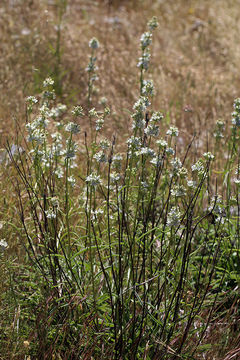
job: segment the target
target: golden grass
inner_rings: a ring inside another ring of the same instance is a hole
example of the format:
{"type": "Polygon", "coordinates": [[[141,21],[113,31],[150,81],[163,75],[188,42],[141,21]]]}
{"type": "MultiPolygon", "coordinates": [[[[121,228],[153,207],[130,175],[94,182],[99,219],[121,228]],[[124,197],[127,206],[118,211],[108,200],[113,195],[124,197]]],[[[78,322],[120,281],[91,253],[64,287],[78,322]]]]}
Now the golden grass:
{"type": "MultiPolygon", "coordinates": [[[[233,99],[239,95],[239,51],[238,47],[240,2],[219,0],[205,1],[107,1],[85,1],[71,0],[62,23],[62,45],[63,101],[85,104],[86,77],[85,70],[88,59],[88,40],[93,36],[98,37],[101,43],[98,59],[100,81],[98,83],[100,96],[106,96],[113,110],[113,115],[108,124],[110,131],[121,132],[129,127],[129,116],[126,110],[130,110],[137,95],[138,81],[138,71],[136,63],[139,52],[139,38],[145,27],[147,19],[154,15],[158,17],[160,25],[154,36],[152,60],[149,76],[153,78],[157,89],[153,108],[170,112],[171,120],[187,133],[192,133],[194,129],[211,129],[216,120],[220,118],[229,121],[233,99]],[[192,108],[191,112],[183,111],[186,106],[192,108]]],[[[57,7],[55,1],[45,1],[2,1],[0,7],[1,17],[1,58],[0,74],[2,94],[0,108],[2,144],[6,135],[12,130],[13,115],[22,121],[24,116],[24,97],[38,91],[41,80],[50,73],[56,60],[51,52],[51,46],[55,47],[56,41],[57,7]]]]}
{"type": "MultiPolygon", "coordinates": [[[[167,0],[104,1],[70,0],[63,20],[61,44],[62,53],[61,64],[63,93],[61,101],[68,103],[86,105],[86,94],[87,82],[85,68],[88,61],[88,40],[95,35],[101,44],[98,54],[99,96],[106,96],[113,113],[107,123],[107,135],[115,133],[119,141],[123,140],[131,125],[129,113],[138,94],[138,78],[137,59],[140,55],[139,46],[140,35],[145,30],[146,22],[151,16],[156,15],[160,25],[154,35],[151,66],[148,76],[155,80],[156,94],[153,105],[155,110],[169,112],[171,120],[182,130],[183,137],[190,138],[195,130],[201,134],[205,148],[206,132],[211,131],[217,119],[221,119],[230,123],[233,99],[240,96],[240,49],[239,45],[240,22],[240,0],[167,0]],[[192,111],[185,111],[186,107],[192,111]]],[[[0,4],[0,31],[1,35],[0,50],[0,90],[1,94],[0,107],[0,147],[4,147],[7,137],[14,136],[15,118],[21,123],[25,123],[25,98],[38,92],[42,80],[51,73],[56,61],[52,51],[56,43],[57,1],[33,0],[2,0],[0,4]]],[[[10,206],[3,183],[5,177],[2,175],[1,194],[1,217],[10,220],[16,215],[10,206]]],[[[15,234],[9,229],[9,235],[13,242],[15,234]]],[[[216,338],[220,337],[221,331],[216,330],[216,338]]]]}

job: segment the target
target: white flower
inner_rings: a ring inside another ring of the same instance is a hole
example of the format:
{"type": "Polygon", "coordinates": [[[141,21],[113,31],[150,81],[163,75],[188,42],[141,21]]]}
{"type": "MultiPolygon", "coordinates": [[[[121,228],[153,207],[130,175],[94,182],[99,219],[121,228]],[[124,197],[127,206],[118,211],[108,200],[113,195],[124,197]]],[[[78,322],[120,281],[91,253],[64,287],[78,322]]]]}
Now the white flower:
{"type": "Polygon", "coordinates": [[[52,108],[49,112],[49,116],[53,118],[54,119],[55,119],[61,115],[67,110],[67,106],[63,104],[59,104],[54,108],[52,108]]]}
{"type": "Polygon", "coordinates": [[[95,37],[93,38],[89,41],[89,47],[93,49],[95,49],[99,48],[99,42],[95,37]]]}
{"type": "Polygon", "coordinates": [[[103,209],[99,208],[99,209],[94,210],[96,211],[91,212],[92,219],[93,221],[97,221],[99,217],[100,214],[101,216],[104,212],[103,209]]]}
{"type": "Polygon", "coordinates": [[[54,208],[58,208],[59,206],[59,202],[58,197],[55,196],[51,198],[50,201],[53,207],[54,208]]]}
{"type": "Polygon", "coordinates": [[[45,211],[45,213],[46,217],[50,219],[52,219],[56,218],[56,211],[55,211],[51,208],[45,211]]]}
{"type": "Polygon", "coordinates": [[[65,130],[68,132],[71,132],[72,134],[76,134],[80,132],[80,125],[72,122],[70,122],[65,126],[65,130]]]}
{"type": "Polygon", "coordinates": [[[159,140],[158,141],[157,139],[156,144],[160,146],[158,147],[165,148],[166,148],[168,144],[167,143],[165,140],[161,139],[159,140]]]}
{"type": "Polygon", "coordinates": [[[145,96],[153,96],[154,94],[154,88],[153,81],[151,80],[145,80],[143,81],[143,85],[142,94],[145,96]]]}
{"type": "Polygon", "coordinates": [[[101,148],[101,149],[105,150],[109,148],[110,146],[110,141],[109,143],[108,139],[102,139],[99,144],[99,145],[101,148]]]}
{"type": "Polygon", "coordinates": [[[158,167],[162,166],[163,162],[163,159],[158,156],[154,157],[154,158],[150,160],[150,163],[156,166],[157,167],[158,167]]]}
{"type": "Polygon", "coordinates": [[[146,32],[142,34],[140,39],[142,48],[143,50],[151,44],[152,40],[152,34],[150,32],[146,32]]]}
{"type": "Polygon", "coordinates": [[[194,171],[198,172],[199,175],[202,175],[203,174],[205,169],[204,170],[204,166],[203,163],[201,159],[199,159],[193,166],[192,164],[192,168],[191,166],[193,173],[194,171]]]}
{"type": "Polygon", "coordinates": [[[235,126],[240,126],[240,113],[236,111],[235,110],[232,114],[232,124],[235,126]]]}
{"type": "Polygon", "coordinates": [[[171,162],[173,173],[174,176],[178,176],[179,174],[179,170],[181,169],[182,165],[182,163],[179,158],[174,158],[171,162]]]}
{"type": "Polygon", "coordinates": [[[8,246],[8,243],[4,240],[6,239],[2,239],[1,241],[0,239],[0,251],[2,251],[2,252],[6,250],[8,246]]]}
{"type": "Polygon", "coordinates": [[[32,96],[28,96],[26,100],[26,102],[27,102],[31,105],[38,103],[38,99],[37,101],[36,97],[32,96]]]}
{"type": "Polygon", "coordinates": [[[54,80],[50,77],[49,77],[45,79],[43,83],[43,87],[46,87],[54,85],[54,80]]]}
{"type": "Polygon", "coordinates": [[[148,147],[143,147],[136,153],[138,156],[142,155],[151,156],[149,157],[154,157],[155,155],[155,154],[154,150],[148,147]]]}
{"type": "Polygon", "coordinates": [[[67,180],[72,187],[74,187],[74,186],[76,182],[75,178],[73,176],[69,176],[67,179],[67,180]]]}
{"type": "Polygon", "coordinates": [[[79,105],[78,105],[74,107],[72,111],[72,114],[75,116],[84,116],[83,108],[79,105]]]}
{"type": "Polygon", "coordinates": [[[101,105],[104,105],[104,107],[107,103],[107,98],[105,97],[101,97],[99,101],[100,106],[101,105]]]}
{"type": "Polygon", "coordinates": [[[187,186],[190,188],[195,189],[196,187],[196,182],[192,180],[188,180],[187,182],[187,186]]]}
{"type": "Polygon", "coordinates": [[[104,163],[107,162],[107,158],[105,153],[101,150],[102,151],[100,151],[93,156],[96,161],[100,163],[104,163]]]}
{"type": "Polygon", "coordinates": [[[141,181],[141,189],[144,193],[145,192],[149,189],[149,184],[145,181],[141,181]]]}
{"type": "Polygon", "coordinates": [[[86,184],[87,182],[90,186],[95,187],[100,184],[101,184],[101,182],[100,175],[98,175],[94,173],[91,174],[87,176],[85,182],[86,180],[86,184]]]}
{"type": "Polygon", "coordinates": [[[78,147],[76,143],[72,141],[67,141],[67,149],[65,151],[64,156],[65,154],[65,159],[71,159],[75,158],[77,149],[78,147]]]}
{"type": "Polygon", "coordinates": [[[183,185],[178,185],[174,186],[171,190],[171,195],[178,197],[181,197],[186,195],[186,190],[183,185]]]}
{"type": "Polygon", "coordinates": [[[104,119],[102,118],[98,118],[96,121],[96,131],[100,131],[103,127],[104,123],[104,119]]]}
{"type": "Polygon", "coordinates": [[[147,97],[141,96],[135,103],[133,107],[133,109],[137,111],[138,112],[143,112],[152,104],[149,101],[149,99],[147,97]]]}
{"type": "Polygon", "coordinates": [[[208,153],[204,153],[203,156],[206,160],[214,160],[214,155],[210,152],[206,152],[208,153]]]}
{"type": "Polygon", "coordinates": [[[133,130],[138,129],[143,129],[145,126],[145,120],[143,119],[137,119],[133,122],[132,127],[133,130]]]}
{"type": "Polygon", "coordinates": [[[145,51],[139,59],[137,66],[138,67],[139,67],[145,70],[148,70],[150,59],[151,56],[149,52],[147,51],[145,51]]]}
{"type": "Polygon", "coordinates": [[[96,112],[95,108],[91,108],[93,109],[90,109],[88,114],[89,114],[90,117],[97,117],[98,115],[97,110],[96,112]]]}
{"type": "Polygon", "coordinates": [[[233,106],[236,111],[240,111],[240,98],[238,98],[234,100],[234,102],[233,106]]]}
{"type": "Polygon", "coordinates": [[[240,183],[240,179],[236,178],[233,179],[235,180],[233,180],[236,185],[239,185],[240,183]]]}
{"type": "Polygon", "coordinates": [[[166,154],[169,155],[174,155],[175,154],[175,150],[173,148],[169,147],[170,148],[166,148],[166,154]]]}
{"type": "Polygon", "coordinates": [[[146,135],[156,137],[159,135],[159,126],[150,123],[144,131],[146,135]]]}
{"type": "Polygon", "coordinates": [[[148,26],[150,30],[151,31],[155,30],[158,26],[159,25],[157,19],[156,15],[155,17],[154,15],[153,18],[149,20],[148,25],[148,26]]]}
{"type": "Polygon", "coordinates": [[[172,136],[176,136],[177,137],[179,133],[179,132],[178,128],[174,126],[170,127],[166,134],[172,136]]]}
{"type": "Polygon", "coordinates": [[[56,168],[54,172],[58,179],[63,178],[64,173],[62,168],[61,167],[57,167],[59,168],[56,168]]]}
{"type": "Polygon", "coordinates": [[[151,122],[156,122],[154,123],[159,122],[163,119],[163,117],[162,113],[158,112],[153,112],[152,116],[151,117],[151,122]]]}
{"type": "Polygon", "coordinates": [[[138,150],[140,148],[141,144],[141,139],[138,137],[130,136],[132,137],[128,139],[127,142],[127,143],[131,149],[134,149],[138,150]]]}
{"type": "Polygon", "coordinates": [[[31,142],[35,141],[39,144],[42,144],[44,142],[45,138],[45,134],[43,130],[37,129],[33,131],[29,131],[28,141],[31,142]]]}
{"type": "Polygon", "coordinates": [[[180,223],[181,214],[178,208],[175,207],[171,207],[173,208],[169,211],[167,219],[167,225],[170,227],[177,227],[180,223]]]}
{"type": "Polygon", "coordinates": [[[110,174],[110,178],[111,182],[116,184],[121,178],[121,175],[119,173],[113,172],[110,174]]]}
{"type": "Polygon", "coordinates": [[[121,167],[121,163],[123,159],[122,155],[118,154],[117,154],[113,156],[112,159],[112,164],[113,168],[118,169],[122,168],[121,167]]]}

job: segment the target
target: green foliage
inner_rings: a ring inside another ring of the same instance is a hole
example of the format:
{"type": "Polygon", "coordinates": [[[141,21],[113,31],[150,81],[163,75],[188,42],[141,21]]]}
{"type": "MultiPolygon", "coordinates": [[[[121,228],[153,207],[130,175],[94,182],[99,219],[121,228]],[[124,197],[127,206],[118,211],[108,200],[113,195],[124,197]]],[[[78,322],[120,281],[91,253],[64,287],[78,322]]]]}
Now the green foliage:
{"type": "MultiPolygon", "coordinates": [[[[140,70],[140,93],[132,112],[132,131],[125,145],[120,148],[115,137],[108,139],[103,137],[104,120],[111,114],[105,102],[103,108],[92,107],[93,84],[96,80],[96,53],[99,46],[97,39],[92,39],[89,44],[92,51],[87,69],[88,77],[87,99],[89,108],[85,110],[78,106],[70,112],[64,105],[56,103],[55,90],[60,93],[59,74],[56,69],[57,85],[50,77],[44,81],[41,96],[27,98],[27,150],[14,155],[9,144],[7,149],[10,163],[16,174],[15,189],[18,200],[21,225],[18,235],[24,249],[25,261],[13,279],[14,261],[8,266],[10,289],[2,303],[9,303],[9,312],[5,314],[5,324],[9,318],[19,321],[1,340],[2,347],[8,350],[11,331],[16,353],[23,354],[25,341],[25,354],[37,359],[53,357],[79,359],[114,359],[195,359],[195,354],[210,351],[212,344],[202,342],[225,291],[232,291],[239,283],[239,166],[238,162],[239,140],[238,107],[236,110],[223,175],[219,187],[222,197],[214,189],[214,164],[218,161],[217,154],[207,152],[192,164],[191,149],[194,138],[183,154],[178,151],[178,129],[171,125],[164,134],[163,115],[150,107],[154,93],[153,81],[145,79],[149,66],[152,32],[158,24],[154,18],[141,38],[141,56],[138,63],[140,70]],[[82,119],[89,121],[90,135],[80,133],[80,123],[82,119]]],[[[216,141],[221,141],[220,130],[219,123],[216,141]]],[[[166,120],[168,126],[170,118],[168,114],[166,120]]]]}

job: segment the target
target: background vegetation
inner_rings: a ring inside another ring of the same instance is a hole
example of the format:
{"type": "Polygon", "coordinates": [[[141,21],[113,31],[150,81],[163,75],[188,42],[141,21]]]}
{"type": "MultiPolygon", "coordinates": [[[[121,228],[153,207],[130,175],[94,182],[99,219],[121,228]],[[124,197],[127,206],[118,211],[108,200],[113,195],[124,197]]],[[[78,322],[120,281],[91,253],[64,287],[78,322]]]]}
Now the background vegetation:
{"type": "Polygon", "coordinates": [[[96,1],[63,0],[43,1],[3,0],[0,5],[1,22],[0,111],[1,124],[0,135],[1,216],[0,229],[1,239],[0,290],[1,321],[0,354],[2,359],[218,359],[236,359],[240,356],[239,321],[239,104],[236,100],[233,117],[233,101],[240,95],[238,42],[240,1],[96,1]],[[159,25],[154,32],[150,47],[151,59],[148,71],[142,71],[145,80],[154,80],[155,94],[145,89],[138,62],[141,55],[140,37],[152,16],[157,16],[159,25]],[[145,120],[144,126],[131,126],[138,117],[145,120]],[[100,42],[99,48],[88,43],[95,36],[100,42]],[[37,128],[44,140],[39,142],[34,132],[37,128]],[[132,147],[131,136],[138,137],[139,143],[132,147]],[[37,126],[34,122],[40,115],[42,120],[37,126]],[[85,71],[91,61],[95,65],[85,71]],[[116,154],[121,154],[122,160],[117,160],[116,154]],[[58,176],[60,167],[64,177],[58,176]]]}

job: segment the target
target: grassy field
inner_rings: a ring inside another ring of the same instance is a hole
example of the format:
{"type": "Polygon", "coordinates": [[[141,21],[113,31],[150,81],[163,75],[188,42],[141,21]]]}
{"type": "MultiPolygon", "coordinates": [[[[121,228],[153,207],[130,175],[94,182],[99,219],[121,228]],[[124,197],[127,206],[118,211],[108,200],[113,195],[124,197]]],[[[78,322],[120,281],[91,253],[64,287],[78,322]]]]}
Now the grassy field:
{"type": "Polygon", "coordinates": [[[120,1],[54,0],[2,0],[0,6],[1,57],[0,62],[1,99],[0,104],[0,175],[1,179],[0,216],[0,359],[147,359],[186,359],[237,360],[240,356],[239,319],[240,247],[240,207],[239,203],[240,169],[239,147],[240,143],[240,67],[238,46],[240,5],[238,0],[173,1],[151,0],[120,1]]]}

